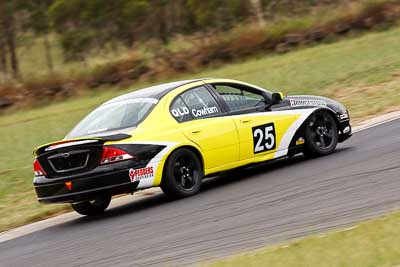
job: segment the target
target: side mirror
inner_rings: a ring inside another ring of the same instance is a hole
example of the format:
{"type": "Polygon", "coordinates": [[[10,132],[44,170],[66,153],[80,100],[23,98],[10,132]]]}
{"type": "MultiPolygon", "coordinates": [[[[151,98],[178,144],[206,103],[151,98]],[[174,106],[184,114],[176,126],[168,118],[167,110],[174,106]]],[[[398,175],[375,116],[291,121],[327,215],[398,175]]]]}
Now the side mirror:
{"type": "Polygon", "coordinates": [[[283,93],[279,92],[277,93],[273,93],[271,97],[272,102],[271,105],[277,104],[281,102],[282,101],[284,97],[283,98],[283,93]]]}

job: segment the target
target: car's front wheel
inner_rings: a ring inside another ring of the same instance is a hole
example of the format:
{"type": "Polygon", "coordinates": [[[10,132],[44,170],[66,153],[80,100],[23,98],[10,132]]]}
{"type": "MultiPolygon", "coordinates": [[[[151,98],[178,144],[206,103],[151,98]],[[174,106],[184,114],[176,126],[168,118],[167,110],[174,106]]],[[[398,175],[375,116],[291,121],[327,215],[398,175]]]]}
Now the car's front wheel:
{"type": "Polygon", "coordinates": [[[190,150],[185,148],[181,148],[173,152],[170,156],[166,162],[163,176],[162,181],[160,186],[164,193],[168,196],[172,198],[181,198],[190,196],[196,194],[200,189],[201,184],[203,176],[203,172],[202,167],[200,160],[195,153],[190,150]]]}
{"type": "Polygon", "coordinates": [[[305,145],[304,154],[308,156],[321,156],[326,155],[332,153],[335,149],[337,145],[338,141],[338,132],[336,123],[333,117],[326,111],[318,111],[313,114],[309,118],[306,123],[305,134],[306,143],[305,145]]]}
{"type": "Polygon", "coordinates": [[[71,204],[71,206],[74,210],[80,214],[89,216],[96,215],[103,213],[107,208],[109,205],[111,200],[111,196],[100,196],[93,200],[76,203],[71,204]]]}

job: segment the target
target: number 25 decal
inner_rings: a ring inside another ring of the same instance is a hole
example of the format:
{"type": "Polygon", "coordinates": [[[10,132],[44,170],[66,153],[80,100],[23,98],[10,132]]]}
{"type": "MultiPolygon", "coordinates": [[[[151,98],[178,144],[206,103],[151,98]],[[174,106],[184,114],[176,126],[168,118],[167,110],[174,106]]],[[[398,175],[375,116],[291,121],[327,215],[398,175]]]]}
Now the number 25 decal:
{"type": "Polygon", "coordinates": [[[274,124],[272,123],[262,125],[258,126],[252,128],[253,135],[254,153],[259,153],[275,149],[276,147],[276,138],[274,124]]]}

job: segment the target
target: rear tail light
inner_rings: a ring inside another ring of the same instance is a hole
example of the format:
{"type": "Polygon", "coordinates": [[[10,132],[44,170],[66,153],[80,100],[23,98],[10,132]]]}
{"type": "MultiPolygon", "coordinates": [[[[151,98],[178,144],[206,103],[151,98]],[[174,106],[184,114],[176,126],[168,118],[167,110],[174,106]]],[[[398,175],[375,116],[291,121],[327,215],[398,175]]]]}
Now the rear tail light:
{"type": "Polygon", "coordinates": [[[67,188],[70,192],[72,189],[72,182],[70,181],[69,181],[65,182],[66,189],[67,188]]]}
{"type": "Polygon", "coordinates": [[[130,159],[132,159],[135,157],[120,149],[108,146],[104,146],[100,163],[100,165],[112,163],[130,159]]]}
{"type": "Polygon", "coordinates": [[[45,176],[46,174],[46,172],[45,172],[37,159],[35,159],[33,164],[34,170],[34,175],[37,176],[45,176]]]}

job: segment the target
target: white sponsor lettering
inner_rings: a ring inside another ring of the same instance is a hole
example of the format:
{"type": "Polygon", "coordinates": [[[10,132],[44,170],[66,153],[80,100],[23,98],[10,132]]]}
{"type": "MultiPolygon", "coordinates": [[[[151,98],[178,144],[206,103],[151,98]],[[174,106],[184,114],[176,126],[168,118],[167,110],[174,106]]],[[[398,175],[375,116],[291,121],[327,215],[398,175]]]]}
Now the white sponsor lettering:
{"type": "Polygon", "coordinates": [[[327,105],[327,103],[326,102],[322,100],[310,99],[290,99],[290,104],[292,107],[309,106],[319,106],[326,107],[327,105]]]}
{"type": "Polygon", "coordinates": [[[174,117],[178,117],[183,116],[189,114],[189,109],[187,107],[184,107],[180,108],[172,109],[171,112],[172,113],[174,117]]]}
{"type": "Polygon", "coordinates": [[[192,109],[192,115],[195,117],[199,117],[208,115],[218,113],[218,108],[214,106],[215,107],[205,107],[201,109],[192,109]]]}

